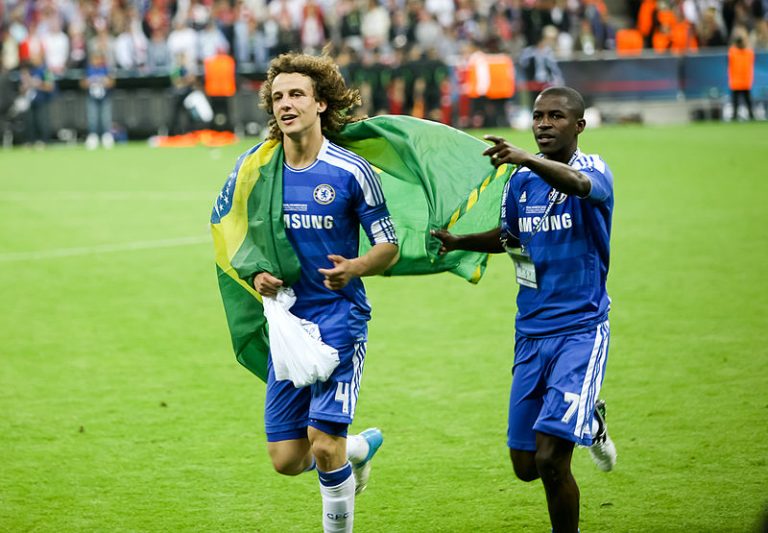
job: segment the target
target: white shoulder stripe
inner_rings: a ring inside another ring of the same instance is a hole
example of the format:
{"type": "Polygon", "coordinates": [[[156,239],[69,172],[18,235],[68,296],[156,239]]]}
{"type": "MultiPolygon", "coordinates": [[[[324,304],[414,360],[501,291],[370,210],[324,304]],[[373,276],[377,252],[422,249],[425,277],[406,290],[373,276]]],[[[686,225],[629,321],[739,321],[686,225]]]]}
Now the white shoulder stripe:
{"type": "Polygon", "coordinates": [[[582,155],[575,160],[573,166],[577,169],[593,168],[603,174],[606,172],[606,167],[605,162],[601,159],[599,155],[592,154],[588,155],[582,155]]]}
{"type": "Polygon", "coordinates": [[[349,151],[328,142],[327,149],[320,152],[317,158],[350,172],[355,178],[362,190],[367,204],[371,206],[379,205],[384,203],[384,196],[381,187],[380,179],[368,162],[364,159],[349,151]]]}
{"type": "Polygon", "coordinates": [[[373,169],[368,161],[352,153],[342,149],[336,150],[330,148],[326,154],[339,166],[345,169],[344,164],[351,165],[352,170],[350,170],[357,180],[365,194],[366,202],[370,205],[376,205],[384,203],[384,194],[381,190],[381,182],[378,175],[373,169]]]}

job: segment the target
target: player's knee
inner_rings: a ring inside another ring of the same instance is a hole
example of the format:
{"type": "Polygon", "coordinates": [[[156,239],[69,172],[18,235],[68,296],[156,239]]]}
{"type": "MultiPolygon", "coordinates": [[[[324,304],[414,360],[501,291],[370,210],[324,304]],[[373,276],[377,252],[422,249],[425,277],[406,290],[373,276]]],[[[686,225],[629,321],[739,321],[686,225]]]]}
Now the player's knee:
{"type": "Polygon", "coordinates": [[[312,442],[311,448],[312,452],[319,466],[331,463],[338,454],[337,444],[329,439],[317,439],[312,442]]]}
{"type": "Polygon", "coordinates": [[[294,464],[290,463],[282,462],[277,462],[273,461],[273,467],[276,472],[282,475],[291,476],[298,475],[302,471],[296,469],[294,464]]]}
{"type": "Polygon", "coordinates": [[[274,470],[278,473],[282,475],[293,476],[297,475],[303,472],[302,463],[297,461],[280,460],[276,460],[274,458],[272,462],[274,470]]]}
{"type": "Polygon", "coordinates": [[[569,464],[551,450],[538,450],[535,456],[535,464],[539,475],[544,483],[551,482],[556,483],[560,480],[566,478],[570,469],[569,464]]]}
{"type": "Polygon", "coordinates": [[[294,476],[302,473],[305,469],[303,458],[298,458],[284,454],[279,453],[270,453],[270,456],[274,470],[281,475],[294,476]]]}
{"type": "Polygon", "coordinates": [[[537,480],[540,477],[538,472],[535,468],[531,468],[528,466],[520,466],[513,463],[513,469],[517,478],[525,482],[529,482],[537,480]]]}

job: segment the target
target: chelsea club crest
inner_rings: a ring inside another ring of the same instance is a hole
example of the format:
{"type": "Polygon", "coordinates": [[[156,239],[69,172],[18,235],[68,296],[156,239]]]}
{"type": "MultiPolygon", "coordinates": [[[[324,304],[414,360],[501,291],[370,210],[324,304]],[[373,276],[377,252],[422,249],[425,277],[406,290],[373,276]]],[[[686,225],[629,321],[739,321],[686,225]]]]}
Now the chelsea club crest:
{"type": "Polygon", "coordinates": [[[325,184],[320,184],[314,189],[313,194],[314,200],[318,203],[322,205],[327,205],[331,203],[335,198],[335,191],[331,185],[325,184]]]}

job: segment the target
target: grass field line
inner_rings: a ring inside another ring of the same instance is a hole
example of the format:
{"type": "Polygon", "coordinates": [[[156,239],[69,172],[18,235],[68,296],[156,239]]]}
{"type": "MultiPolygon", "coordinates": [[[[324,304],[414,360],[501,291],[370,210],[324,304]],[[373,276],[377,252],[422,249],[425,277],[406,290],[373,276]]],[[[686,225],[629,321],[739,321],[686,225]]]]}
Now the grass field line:
{"type": "Polygon", "coordinates": [[[24,252],[16,252],[0,254],[0,263],[61,258],[67,257],[93,255],[104,253],[146,250],[150,249],[167,248],[194,245],[211,242],[211,236],[197,236],[147,241],[140,241],[68,248],[61,248],[24,252]]]}

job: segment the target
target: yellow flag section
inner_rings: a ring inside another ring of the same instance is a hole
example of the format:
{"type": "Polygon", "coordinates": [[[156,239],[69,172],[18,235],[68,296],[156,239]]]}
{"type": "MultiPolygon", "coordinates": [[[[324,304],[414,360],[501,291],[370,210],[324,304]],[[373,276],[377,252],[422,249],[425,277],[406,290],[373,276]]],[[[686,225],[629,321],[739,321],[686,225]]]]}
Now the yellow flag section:
{"type": "Polygon", "coordinates": [[[216,263],[223,272],[261,301],[260,295],[248,284],[240,278],[232,266],[231,262],[245,240],[248,228],[248,200],[256,183],[260,177],[259,169],[265,166],[273,157],[279,145],[278,141],[270,140],[259,145],[254,153],[245,156],[241,164],[233,173],[233,182],[234,188],[231,198],[227,198],[223,190],[219,199],[224,201],[225,207],[227,203],[231,204],[224,216],[219,217],[219,222],[211,224],[215,253],[216,263]]]}
{"type": "Polygon", "coordinates": [[[211,228],[214,246],[218,280],[234,350],[238,361],[265,382],[267,374],[268,340],[267,327],[260,296],[251,285],[242,279],[232,263],[249,237],[248,205],[255,186],[262,177],[262,169],[270,166],[280,146],[277,141],[268,141],[259,145],[241,157],[215,202],[211,218],[211,228]]]}

